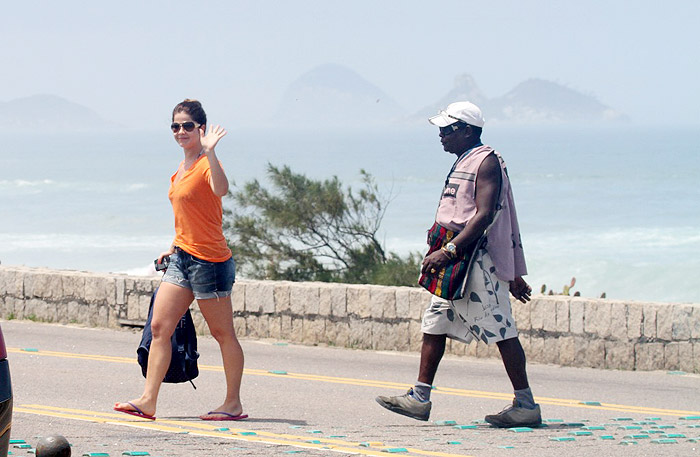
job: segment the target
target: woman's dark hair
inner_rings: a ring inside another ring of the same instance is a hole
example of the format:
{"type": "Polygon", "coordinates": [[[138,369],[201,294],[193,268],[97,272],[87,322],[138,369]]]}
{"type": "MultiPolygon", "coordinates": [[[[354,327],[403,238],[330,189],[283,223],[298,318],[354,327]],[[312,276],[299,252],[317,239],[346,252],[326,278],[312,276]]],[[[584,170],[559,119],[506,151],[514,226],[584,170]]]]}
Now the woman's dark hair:
{"type": "Polygon", "coordinates": [[[176,105],[173,110],[172,117],[174,121],[174,115],[180,112],[183,112],[187,114],[197,123],[202,125],[206,125],[207,121],[206,114],[200,102],[196,100],[192,99],[185,99],[185,100],[176,105]]]}

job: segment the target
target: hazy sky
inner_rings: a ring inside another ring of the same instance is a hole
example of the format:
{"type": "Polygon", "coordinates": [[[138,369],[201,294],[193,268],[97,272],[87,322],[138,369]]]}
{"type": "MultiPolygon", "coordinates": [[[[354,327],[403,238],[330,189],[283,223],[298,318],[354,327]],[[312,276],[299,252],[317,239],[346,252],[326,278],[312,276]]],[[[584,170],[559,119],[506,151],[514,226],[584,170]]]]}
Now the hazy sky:
{"type": "Polygon", "coordinates": [[[288,83],[316,66],[329,62],[345,65],[384,90],[409,112],[414,112],[442,97],[452,86],[456,74],[470,73],[488,97],[500,96],[528,78],[548,79],[597,97],[599,101],[625,113],[638,122],[700,125],[700,1],[672,1],[459,1],[329,0],[317,1],[128,1],[113,2],[64,0],[58,1],[2,1],[0,101],[41,93],[54,94],[92,108],[106,118],[130,126],[153,128],[169,122],[170,109],[185,96],[202,100],[212,122],[232,124],[254,123],[274,112],[288,83]]]}

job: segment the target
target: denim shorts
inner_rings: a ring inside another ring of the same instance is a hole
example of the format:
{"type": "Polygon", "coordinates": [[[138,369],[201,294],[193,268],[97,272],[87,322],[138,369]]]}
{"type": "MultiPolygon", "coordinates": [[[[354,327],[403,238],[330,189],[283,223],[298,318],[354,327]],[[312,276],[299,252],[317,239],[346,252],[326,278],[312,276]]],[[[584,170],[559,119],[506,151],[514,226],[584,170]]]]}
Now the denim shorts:
{"type": "Polygon", "coordinates": [[[235,264],[232,257],[223,262],[211,262],[200,259],[176,247],[175,251],[170,257],[170,262],[162,280],[193,291],[195,299],[210,299],[230,296],[235,278],[235,264]]]}

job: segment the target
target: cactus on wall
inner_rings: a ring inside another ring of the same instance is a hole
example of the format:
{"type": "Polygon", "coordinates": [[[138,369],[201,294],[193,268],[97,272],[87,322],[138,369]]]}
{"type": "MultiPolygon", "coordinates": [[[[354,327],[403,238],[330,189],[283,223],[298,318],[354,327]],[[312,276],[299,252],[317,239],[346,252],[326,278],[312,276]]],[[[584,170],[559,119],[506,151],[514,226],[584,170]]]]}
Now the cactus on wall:
{"type": "MultiPolygon", "coordinates": [[[[569,284],[563,286],[562,292],[554,292],[551,288],[547,293],[547,288],[546,284],[542,284],[540,290],[541,294],[554,295],[564,295],[568,296],[570,295],[577,296],[581,296],[580,292],[578,291],[571,293],[573,288],[576,283],[576,278],[572,277],[569,284]]],[[[600,296],[600,298],[606,298],[606,294],[604,291],[600,296]]]]}

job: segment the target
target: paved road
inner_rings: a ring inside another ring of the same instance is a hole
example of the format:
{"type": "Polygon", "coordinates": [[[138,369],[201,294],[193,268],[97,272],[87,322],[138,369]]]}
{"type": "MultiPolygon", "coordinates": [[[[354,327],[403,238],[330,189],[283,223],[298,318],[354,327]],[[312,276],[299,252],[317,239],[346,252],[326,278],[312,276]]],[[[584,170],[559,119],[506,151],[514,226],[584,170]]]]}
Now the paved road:
{"type": "MultiPolygon", "coordinates": [[[[569,368],[533,364],[529,365],[531,384],[549,425],[526,433],[495,429],[477,421],[509,404],[512,394],[500,361],[447,357],[438,374],[431,422],[420,422],[387,412],[373,401],[376,394],[402,394],[416,378],[418,355],[287,345],[283,342],[243,340],[246,363],[242,392],[245,411],[251,418],[243,422],[203,422],[196,417],[221,403],[223,392],[223,374],[217,344],[209,337],[199,337],[201,372],[194,391],[189,384],[163,385],[155,423],[111,411],[112,403],[137,397],[144,383],[134,356],[141,333],[3,320],[2,326],[8,348],[15,396],[15,410],[12,436],[35,446],[40,436],[57,433],[66,436],[73,446],[73,456],[103,452],[115,457],[134,451],[148,452],[152,456],[275,456],[279,455],[326,456],[356,454],[386,456],[391,449],[398,455],[423,456],[560,456],[565,453],[578,456],[649,455],[700,455],[700,430],[700,398],[700,376],[659,372],[627,372],[569,368]],[[606,427],[587,436],[575,436],[571,432],[583,432],[581,425],[606,427]],[[684,435],[667,444],[653,443],[665,433],[684,435]],[[651,438],[625,439],[649,429],[651,438]],[[470,428],[441,425],[441,421],[451,421],[470,428]],[[613,436],[613,440],[601,440],[602,435],[613,436]],[[627,439],[638,444],[621,445],[627,439]],[[640,429],[622,429],[633,425],[640,429]]],[[[33,455],[28,450],[13,448],[13,456],[33,455]]]]}

